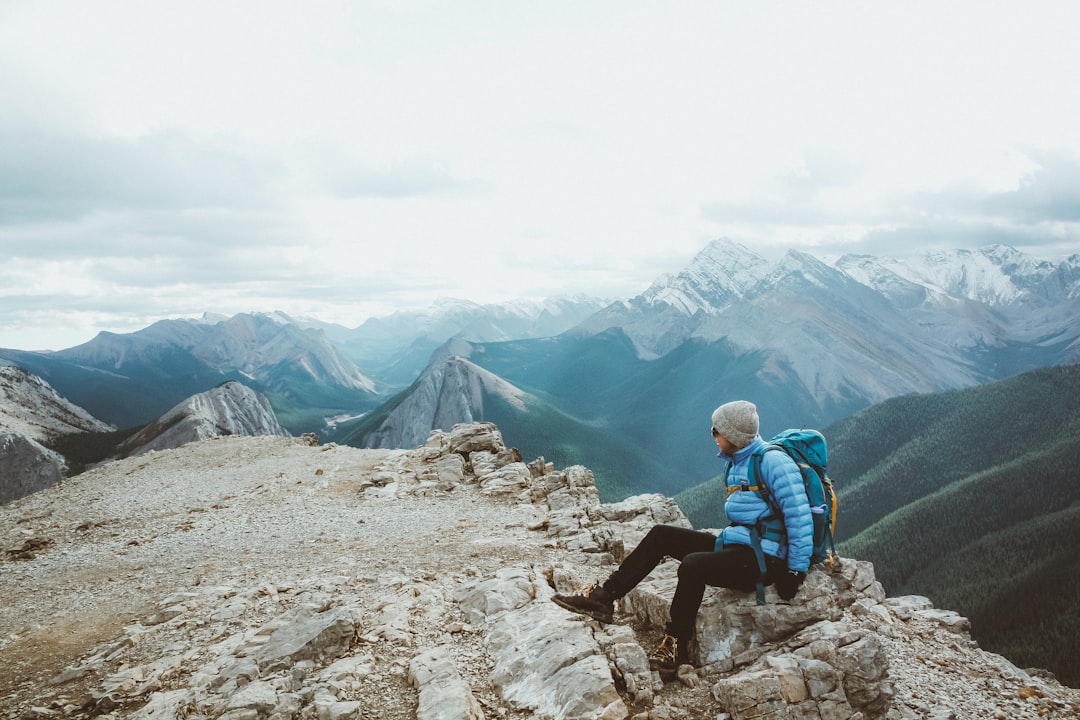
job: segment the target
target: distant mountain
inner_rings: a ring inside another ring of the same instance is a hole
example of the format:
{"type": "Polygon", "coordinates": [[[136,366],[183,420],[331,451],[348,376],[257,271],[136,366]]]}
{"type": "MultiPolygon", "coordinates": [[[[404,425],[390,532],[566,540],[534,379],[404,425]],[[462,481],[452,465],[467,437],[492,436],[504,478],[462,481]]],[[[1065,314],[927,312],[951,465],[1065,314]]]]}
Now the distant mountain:
{"type": "Polygon", "coordinates": [[[123,457],[143,454],[150,451],[177,448],[187,443],[219,436],[237,435],[250,436],[288,436],[288,432],[281,427],[267,399],[239,382],[231,381],[209,391],[188,398],[126,440],[118,449],[118,454],[123,457]]]}
{"type": "MultiPolygon", "coordinates": [[[[887,398],[974,386],[1032,368],[1080,360],[1080,255],[1057,264],[1037,261],[1010,248],[994,245],[979,251],[927,254],[904,262],[849,256],[831,264],[794,250],[774,264],[737,243],[721,240],[709,244],[682,272],[659,279],[640,296],[611,304],[558,337],[469,344],[469,360],[561,412],[636,447],[637,454],[666,461],[668,470],[657,478],[641,464],[619,483],[676,493],[718,472],[715,449],[704,430],[711,410],[725,400],[744,396],[758,404],[765,434],[793,426],[822,427],[887,398]]],[[[414,419],[416,437],[432,427],[430,415],[414,419]]],[[[444,413],[444,424],[471,419],[474,415],[444,413]]],[[[602,463],[592,461],[604,489],[602,463]]],[[[397,408],[412,407],[399,397],[391,401],[397,408]]],[[[397,423],[407,423],[399,409],[397,423]]]]}
{"type": "Polygon", "coordinates": [[[525,407],[522,391],[491,373],[458,356],[450,356],[441,362],[433,364],[408,390],[386,406],[385,411],[371,416],[368,425],[377,420],[378,425],[365,432],[364,446],[372,448],[412,448],[424,444],[434,427],[450,427],[457,422],[471,422],[484,418],[485,401],[490,402],[495,399],[523,411],[525,407]]]}
{"type": "Polygon", "coordinates": [[[250,386],[267,396],[283,424],[296,432],[321,430],[326,416],[362,411],[379,403],[375,384],[329,342],[322,332],[298,326],[275,315],[243,314],[219,321],[164,320],[136,333],[122,335],[103,333],[83,345],[50,354],[0,350],[0,357],[42,376],[67,397],[102,419],[124,428],[146,423],[186,398],[233,379],[250,386]]]}
{"type": "Polygon", "coordinates": [[[374,394],[375,384],[341,355],[321,332],[301,328],[276,316],[261,314],[239,314],[227,319],[214,322],[186,320],[162,320],[141,331],[125,336],[103,333],[88,343],[54,353],[56,357],[118,372],[133,367],[143,367],[160,358],[164,351],[172,350],[212,368],[222,371],[235,371],[258,380],[269,387],[279,386],[287,390],[291,375],[300,374],[320,383],[374,394]]]}
{"type": "Polygon", "coordinates": [[[340,351],[368,373],[389,385],[401,387],[411,384],[430,362],[432,353],[446,342],[454,338],[474,342],[498,342],[528,338],[551,337],[568,330],[607,305],[611,301],[583,296],[575,296],[536,301],[519,301],[483,305],[465,300],[442,298],[429,308],[397,312],[387,316],[370,318],[357,328],[349,329],[336,325],[298,321],[304,324],[320,328],[340,351]]]}
{"type": "Polygon", "coordinates": [[[874,258],[866,256],[844,256],[837,263],[837,268],[878,292],[908,316],[930,340],[955,353],[995,379],[1036,367],[1080,361],[1080,254],[1057,263],[1040,260],[1003,245],[993,245],[981,249],[923,253],[907,259],[874,258]]]}
{"type": "MultiPolygon", "coordinates": [[[[666,470],[654,476],[650,462],[618,463],[594,456],[588,463],[601,475],[605,466],[619,466],[619,477],[600,487],[650,487],[674,494],[716,473],[715,449],[702,428],[715,405],[737,396],[757,402],[767,434],[791,426],[824,426],[888,398],[974,386],[1040,367],[1080,360],[1080,254],[1053,264],[1000,245],[973,251],[928,253],[899,260],[848,255],[830,263],[795,250],[773,263],[740,244],[721,239],[708,245],[680,272],[660,278],[638,297],[610,303],[580,298],[540,304],[483,306],[462,301],[442,301],[434,309],[370,320],[355,331],[276,313],[162,322],[130,335],[103,334],[86,345],[52,354],[0,350],[0,356],[41,376],[75,403],[121,428],[147,423],[185,398],[234,379],[266,395],[282,425],[294,433],[317,430],[324,439],[357,438],[359,425],[371,430],[395,409],[396,430],[382,433],[412,443],[436,417],[424,403],[403,400],[410,392],[432,392],[425,383],[414,384],[426,367],[441,367],[447,342],[463,342],[467,350],[454,353],[541,402],[557,417],[566,417],[635,450],[631,455],[665,463],[666,470]],[[430,414],[406,419],[403,407],[430,414]]],[[[443,388],[439,425],[477,417],[467,396],[450,400],[443,388]]],[[[534,424],[527,433],[547,432],[534,424]]]]}
{"type": "Polygon", "coordinates": [[[682,273],[660,279],[638,298],[612,305],[577,328],[582,332],[599,332],[612,327],[623,328],[643,358],[661,357],[691,339],[712,342],[723,338],[740,350],[770,352],[773,365],[791,370],[825,410],[831,399],[847,397],[850,388],[875,402],[911,391],[924,392],[976,384],[1039,366],[1080,360],[1080,254],[1058,264],[1036,260],[1006,246],[989,246],[981,250],[929,253],[904,260],[847,255],[830,265],[807,254],[791,250],[775,265],[735,242],[717,240],[704,249],[682,273]]]}
{"type": "Polygon", "coordinates": [[[643,493],[655,485],[649,480],[664,477],[668,474],[660,460],[649,456],[631,442],[600,425],[583,420],[559,409],[537,395],[527,392],[474,363],[467,356],[474,350],[471,344],[458,340],[446,344],[417,381],[375,411],[343,430],[335,438],[339,443],[366,448],[414,448],[423,444],[435,427],[450,429],[457,423],[479,421],[496,422],[509,444],[519,449],[524,457],[545,456],[548,461],[570,464],[589,464],[596,474],[598,487],[605,497],[621,497],[643,493]]]}
{"type": "Polygon", "coordinates": [[[67,466],[63,457],[25,435],[0,429],[0,504],[7,503],[59,483],[63,479],[67,466]]]}

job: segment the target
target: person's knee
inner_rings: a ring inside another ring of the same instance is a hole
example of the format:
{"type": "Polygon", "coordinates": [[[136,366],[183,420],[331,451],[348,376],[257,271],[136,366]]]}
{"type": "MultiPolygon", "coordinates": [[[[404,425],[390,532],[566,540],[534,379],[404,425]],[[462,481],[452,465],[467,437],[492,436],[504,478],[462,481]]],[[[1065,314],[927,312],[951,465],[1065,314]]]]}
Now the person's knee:
{"type": "Polygon", "coordinates": [[[681,562],[678,569],[678,577],[680,581],[686,580],[702,582],[710,566],[712,553],[701,552],[688,554],[681,562]]]}
{"type": "Polygon", "coordinates": [[[647,534],[653,536],[662,536],[670,534],[672,526],[664,524],[654,524],[647,534]]]}
{"type": "Polygon", "coordinates": [[[669,525],[657,524],[652,527],[643,539],[641,544],[649,543],[651,547],[659,548],[666,552],[672,546],[675,535],[673,527],[669,525]]]}

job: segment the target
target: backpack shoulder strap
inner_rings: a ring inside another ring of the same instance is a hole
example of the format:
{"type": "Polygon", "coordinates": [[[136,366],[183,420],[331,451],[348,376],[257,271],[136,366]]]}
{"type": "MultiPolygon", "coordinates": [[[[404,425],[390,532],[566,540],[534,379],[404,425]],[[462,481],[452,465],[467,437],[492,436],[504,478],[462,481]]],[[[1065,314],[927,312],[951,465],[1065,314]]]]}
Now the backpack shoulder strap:
{"type": "Polygon", "coordinates": [[[779,514],[777,506],[773,498],[771,490],[765,481],[765,477],[761,470],[762,459],[767,452],[771,450],[783,451],[783,447],[773,444],[766,444],[751,455],[748,476],[753,481],[751,486],[748,481],[744,490],[755,490],[766,503],[770,509],[770,516],[759,521],[757,525],[749,528],[751,546],[755,554],[759,570],[759,576],[755,585],[756,604],[761,606],[766,604],[765,593],[765,584],[767,573],[765,557],[761,542],[767,531],[767,520],[774,518],[779,514]]]}
{"type": "Polygon", "coordinates": [[[744,489],[757,490],[773,511],[775,514],[776,508],[776,504],[773,497],[772,492],[765,481],[765,477],[761,470],[761,465],[764,455],[769,451],[775,451],[786,452],[783,447],[775,444],[766,444],[751,456],[748,476],[751,478],[754,484],[744,489]]]}

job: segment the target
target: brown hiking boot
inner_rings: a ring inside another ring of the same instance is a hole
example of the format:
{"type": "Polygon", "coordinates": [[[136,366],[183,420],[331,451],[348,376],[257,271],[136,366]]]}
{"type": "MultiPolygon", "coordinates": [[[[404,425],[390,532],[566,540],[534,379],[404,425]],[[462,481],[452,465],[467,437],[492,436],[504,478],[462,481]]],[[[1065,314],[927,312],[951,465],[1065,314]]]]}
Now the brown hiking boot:
{"type": "Polygon", "coordinates": [[[553,602],[564,608],[576,613],[588,616],[605,623],[613,622],[614,606],[614,598],[600,586],[588,585],[581,594],[573,595],[565,595],[557,594],[552,597],[553,602]]]}
{"type": "Polygon", "coordinates": [[[686,643],[671,635],[665,635],[650,657],[650,668],[659,672],[664,679],[669,679],[674,676],[679,666],[689,663],[688,652],[686,648],[686,643]]]}

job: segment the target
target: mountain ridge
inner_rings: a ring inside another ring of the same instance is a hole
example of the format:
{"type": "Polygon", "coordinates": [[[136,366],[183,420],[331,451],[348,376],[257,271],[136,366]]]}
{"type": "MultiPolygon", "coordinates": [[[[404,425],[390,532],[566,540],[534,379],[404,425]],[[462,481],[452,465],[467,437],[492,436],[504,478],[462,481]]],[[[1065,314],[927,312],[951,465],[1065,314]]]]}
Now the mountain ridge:
{"type": "Polygon", "coordinates": [[[140,455],[149,452],[175,448],[187,443],[228,435],[267,436],[289,436],[288,432],[280,425],[266,397],[235,381],[228,381],[214,389],[191,396],[123,441],[116,449],[121,457],[140,455]]]}
{"type": "Polygon", "coordinates": [[[0,428],[19,433],[39,442],[51,440],[59,435],[77,432],[104,432],[116,428],[94,417],[84,409],[70,402],[40,377],[15,366],[0,365],[0,428]]]}
{"type": "Polygon", "coordinates": [[[16,366],[0,365],[0,505],[60,483],[71,466],[67,458],[47,446],[63,436],[75,433],[103,433],[114,429],[63,397],[43,379],[16,366]]]}

